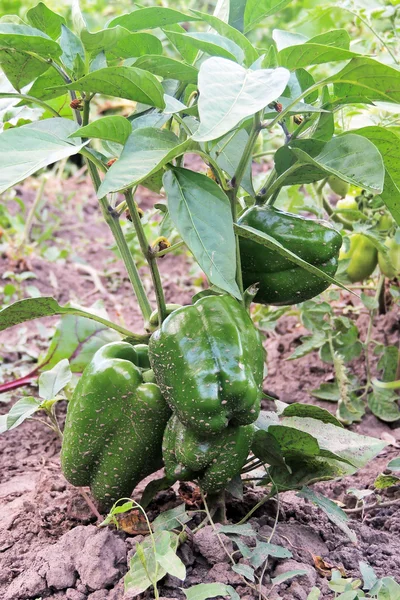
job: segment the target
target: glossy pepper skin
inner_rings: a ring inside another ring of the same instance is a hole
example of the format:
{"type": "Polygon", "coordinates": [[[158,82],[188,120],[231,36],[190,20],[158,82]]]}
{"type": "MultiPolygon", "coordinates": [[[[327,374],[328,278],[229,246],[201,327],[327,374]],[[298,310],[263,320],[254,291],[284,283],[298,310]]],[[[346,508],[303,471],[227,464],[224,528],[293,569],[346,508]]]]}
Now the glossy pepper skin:
{"type": "Polygon", "coordinates": [[[181,422],[201,435],[211,435],[220,433],[231,423],[235,425],[249,424],[257,419],[260,408],[261,389],[263,376],[264,352],[259,334],[246,311],[238,301],[227,295],[201,297],[192,305],[180,308],[167,317],[159,330],[152,335],[149,344],[150,363],[163,395],[181,422]]]}
{"type": "MultiPolygon", "coordinates": [[[[337,269],[339,250],[342,243],[342,235],[323,221],[308,219],[267,206],[253,206],[244,212],[238,221],[238,225],[246,225],[269,235],[307,262],[317,267],[330,276],[334,276],[337,269]]],[[[243,281],[246,288],[258,281],[259,289],[253,301],[261,304],[288,305],[305,301],[324,291],[330,284],[295,264],[277,252],[241,236],[240,243],[243,281]]]]}
{"type": "Polygon", "coordinates": [[[90,486],[93,495],[102,510],[108,510],[120,497],[129,497],[135,487],[140,480],[162,467],[162,441],[164,430],[171,413],[170,409],[162,397],[159,387],[153,383],[143,383],[143,374],[149,365],[146,347],[142,345],[136,347],[126,342],[114,342],[104,346],[98,350],[84,372],[69,403],[64,433],[61,455],[62,470],[67,480],[75,486],[90,486]]]}
{"type": "Polygon", "coordinates": [[[349,263],[346,271],[348,279],[352,282],[361,282],[368,278],[376,268],[378,260],[378,253],[376,248],[373,244],[367,237],[360,233],[355,233],[350,236],[350,246],[348,252],[340,252],[340,259],[349,259],[349,263]]]}
{"type": "Polygon", "coordinates": [[[172,482],[178,480],[192,480],[197,479],[203,491],[209,493],[216,493],[223,490],[232,479],[240,473],[249,453],[255,430],[253,425],[235,426],[229,425],[220,435],[209,437],[199,435],[181,423],[175,414],[173,415],[166,428],[163,441],[163,453],[166,475],[172,482]]]}

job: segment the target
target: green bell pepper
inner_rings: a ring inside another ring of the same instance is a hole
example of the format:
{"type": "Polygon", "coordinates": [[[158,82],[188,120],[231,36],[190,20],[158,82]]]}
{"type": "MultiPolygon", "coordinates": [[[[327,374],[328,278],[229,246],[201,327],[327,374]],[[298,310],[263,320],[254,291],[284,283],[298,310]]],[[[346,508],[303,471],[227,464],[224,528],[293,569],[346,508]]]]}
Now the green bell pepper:
{"type": "Polygon", "coordinates": [[[191,429],[182,424],[177,417],[173,414],[166,428],[163,441],[163,453],[166,476],[172,482],[179,480],[187,481],[197,479],[202,490],[208,493],[216,493],[223,490],[234,477],[239,474],[248,456],[255,429],[253,425],[235,426],[230,425],[218,436],[200,436],[191,429]]]}
{"type": "Polygon", "coordinates": [[[361,233],[355,233],[349,236],[350,242],[349,251],[340,253],[340,260],[349,259],[349,263],[347,266],[346,273],[349,280],[353,283],[363,281],[369,277],[372,274],[376,267],[378,262],[378,253],[376,248],[372,242],[366,236],[361,233]]]}
{"type": "MultiPolygon", "coordinates": [[[[309,219],[266,206],[253,206],[244,212],[237,224],[248,226],[267,234],[304,260],[331,276],[335,274],[338,264],[338,255],[342,240],[342,236],[325,221],[309,219]]],[[[330,284],[317,276],[298,266],[277,252],[246,238],[240,237],[240,247],[243,281],[246,288],[258,282],[259,287],[254,301],[262,304],[289,305],[305,301],[324,291],[330,284]]]]}
{"type": "Polygon", "coordinates": [[[85,370],[74,391],[68,407],[61,454],[62,469],[67,481],[76,486],[89,486],[101,509],[107,510],[120,497],[129,497],[137,483],[147,476],[162,467],[162,441],[164,430],[171,413],[161,394],[159,387],[154,383],[143,383],[143,377],[149,367],[147,347],[143,345],[134,346],[125,342],[113,342],[99,349],[85,370]]]}
{"type": "Polygon", "coordinates": [[[265,355],[259,334],[247,312],[237,300],[227,295],[211,295],[200,298],[192,305],[179,308],[167,317],[160,328],[152,336],[149,343],[149,355],[152,368],[163,395],[182,423],[201,435],[214,435],[225,429],[229,422],[233,425],[244,425],[255,421],[259,415],[264,359],[265,355]]]}

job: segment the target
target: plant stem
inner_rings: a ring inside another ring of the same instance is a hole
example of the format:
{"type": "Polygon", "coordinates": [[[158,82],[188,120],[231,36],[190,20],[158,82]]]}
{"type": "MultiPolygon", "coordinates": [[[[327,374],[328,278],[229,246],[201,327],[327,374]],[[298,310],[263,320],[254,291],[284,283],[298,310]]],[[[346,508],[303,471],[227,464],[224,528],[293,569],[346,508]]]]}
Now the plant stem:
{"type": "Polygon", "coordinates": [[[46,183],[46,177],[42,176],[39,188],[36,195],[35,199],[31,207],[27,216],[22,236],[21,242],[19,245],[18,250],[22,248],[29,240],[31,230],[36,211],[42,199],[43,194],[46,183]]]}
{"type": "MultiPolygon", "coordinates": [[[[90,313],[90,319],[98,322],[120,333],[133,339],[138,343],[144,342],[148,340],[149,336],[148,334],[140,334],[134,333],[124,327],[109,321],[109,320],[99,316],[93,313],[90,313]]],[[[84,317],[89,318],[87,312],[76,309],[74,314],[84,317]]]]}
{"type": "MultiPolygon", "coordinates": [[[[369,353],[369,349],[371,341],[374,321],[374,317],[377,309],[372,309],[374,310],[369,311],[369,320],[365,342],[365,356],[366,372],[367,378],[366,389],[363,395],[366,395],[371,384],[371,367],[369,353]]],[[[379,300],[380,295],[385,281],[385,277],[382,273],[379,278],[374,298],[376,304],[379,300]]]]}
{"type": "Polygon", "coordinates": [[[26,101],[30,103],[35,104],[47,110],[56,117],[60,117],[60,114],[58,112],[45,102],[41,100],[31,96],[25,94],[13,93],[0,93],[0,98],[14,98],[26,101]]]}
{"type": "Polygon", "coordinates": [[[99,170],[105,173],[107,170],[106,166],[95,156],[87,149],[88,148],[82,147],[79,153],[94,164],[99,170]]]}
{"type": "Polygon", "coordinates": [[[158,313],[158,321],[160,325],[166,317],[166,306],[163,288],[155,254],[149,245],[133,198],[132,192],[129,188],[124,194],[132,220],[139,242],[143,254],[148,262],[155,291],[158,313]]]}
{"type": "Polygon", "coordinates": [[[237,524],[240,525],[246,523],[251,516],[262,506],[276,494],[272,492],[272,491],[268,494],[253,507],[237,524]]]}
{"type": "Polygon", "coordinates": [[[280,188],[284,185],[285,180],[294,172],[302,166],[301,162],[297,161],[283,173],[275,179],[275,180],[269,187],[262,195],[258,196],[261,202],[257,202],[257,204],[265,204],[269,205],[268,199],[274,196],[275,192],[279,192],[280,188]]]}
{"type": "MultiPolygon", "coordinates": [[[[120,253],[139,304],[144,320],[147,321],[152,313],[152,309],[143,286],[142,282],[128,246],[125,239],[119,220],[119,216],[108,203],[107,198],[103,196],[99,201],[103,216],[113,235],[117,246],[120,253]]],[[[87,160],[89,170],[96,192],[100,185],[100,179],[96,168],[90,160],[87,160]]]]}

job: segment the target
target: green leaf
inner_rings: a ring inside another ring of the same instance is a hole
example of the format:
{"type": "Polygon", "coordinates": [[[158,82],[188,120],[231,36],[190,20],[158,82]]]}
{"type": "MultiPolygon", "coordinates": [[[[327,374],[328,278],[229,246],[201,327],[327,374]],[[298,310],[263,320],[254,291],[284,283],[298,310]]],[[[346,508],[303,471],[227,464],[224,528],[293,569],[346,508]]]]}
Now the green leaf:
{"type": "Polygon", "coordinates": [[[26,13],[26,17],[30,24],[35,28],[42,31],[54,40],[57,40],[61,33],[61,25],[65,23],[65,19],[48,8],[43,2],[39,2],[36,6],[32,8],[26,13]]]}
{"type": "MultiPolygon", "coordinates": [[[[289,417],[284,417],[281,424],[309,433],[315,437],[319,444],[320,448],[333,452],[359,468],[363,467],[383,449],[387,445],[384,441],[371,437],[360,435],[343,428],[311,418],[289,417]]],[[[350,465],[343,466],[349,474],[354,473],[356,469],[350,465]]]]}
{"type": "Polygon", "coordinates": [[[387,128],[376,126],[371,126],[356,130],[355,134],[365,137],[373,143],[377,148],[382,156],[385,168],[385,178],[383,191],[380,195],[399,226],[400,224],[400,138],[394,133],[387,128]]]}
{"type": "Polygon", "coordinates": [[[170,42],[177,50],[182,57],[188,64],[192,64],[195,62],[197,55],[197,50],[194,46],[189,44],[185,38],[185,36],[180,34],[187,34],[186,30],[179,24],[169,25],[169,26],[163,30],[167,38],[170,42]]]}
{"type": "Polygon", "coordinates": [[[241,48],[244,54],[245,66],[249,67],[258,59],[258,52],[247,38],[239,31],[216,16],[195,10],[191,11],[202,20],[208,23],[219,34],[233,41],[238,46],[241,48]]]}
{"type": "Polygon", "coordinates": [[[220,583],[210,583],[206,584],[199,584],[186,589],[182,588],[182,592],[186,595],[187,600],[206,600],[210,598],[214,598],[220,596],[224,597],[229,596],[233,600],[240,600],[239,596],[233,587],[220,583]]]}
{"type": "Polygon", "coordinates": [[[312,405],[306,404],[296,403],[292,403],[283,410],[282,415],[286,417],[294,416],[298,417],[307,418],[313,418],[321,421],[324,423],[330,423],[338,427],[343,428],[343,426],[338,419],[328,411],[320,407],[312,405]]]}
{"type": "Polygon", "coordinates": [[[271,236],[253,228],[245,225],[234,224],[234,231],[238,233],[239,236],[247,238],[275,251],[311,273],[318,276],[320,278],[335,284],[351,292],[349,289],[336,279],[326,274],[318,268],[306,262],[297,255],[286,248],[271,236]]]}
{"type": "Polygon", "coordinates": [[[321,593],[319,589],[315,587],[313,587],[310,592],[308,596],[307,595],[307,600],[318,600],[320,599],[320,595],[321,593]]]}
{"type": "Polygon", "coordinates": [[[254,573],[254,569],[248,565],[244,564],[236,564],[232,566],[232,570],[237,573],[243,576],[250,581],[253,582],[255,581],[254,573]]]}
{"type": "Polygon", "coordinates": [[[61,34],[60,43],[63,53],[61,59],[65,67],[72,73],[74,72],[75,60],[78,55],[82,60],[84,64],[85,60],[85,52],[81,41],[69,28],[62,24],[61,30],[61,34]]]}
{"type": "Polygon", "coordinates": [[[261,21],[273,15],[283,9],[291,3],[291,0],[247,0],[244,15],[244,29],[246,33],[252,29],[261,21]]]}
{"type": "Polygon", "coordinates": [[[16,402],[10,410],[6,416],[6,430],[10,430],[15,428],[40,409],[41,400],[28,396],[30,397],[24,397],[16,402]]]}
{"type": "MultiPolygon", "coordinates": [[[[73,314],[65,314],[61,318],[57,326],[50,345],[45,357],[40,363],[38,370],[43,371],[49,369],[56,365],[61,360],[67,358],[69,362],[72,372],[78,373],[82,373],[84,369],[91,360],[98,349],[108,343],[115,341],[120,340],[120,335],[105,325],[84,317],[73,314]]],[[[92,313],[96,314],[101,317],[108,318],[107,313],[98,301],[91,308],[92,313]]]]}
{"type": "Polygon", "coordinates": [[[378,364],[378,369],[382,371],[382,380],[385,382],[390,382],[395,379],[397,374],[398,364],[400,360],[400,352],[396,345],[390,345],[384,347],[380,358],[378,364]]]}
{"type": "Polygon", "coordinates": [[[140,500],[140,504],[145,510],[157,493],[164,490],[169,489],[171,485],[167,477],[163,477],[158,479],[152,479],[146,486],[143,492],[140,500]]]}
{"type": "Polygon", "coordinates": [[[159,565],[169,574],[183,581],[186,577],[186,569],[184,564],[181,559],[177,556],[176,552],[172,546],[171,534],[167,531],[163,531],[162,534],[169,538],[169,544],[166,549],[160,547],[161,542],[158,536],[156,547],[156,559],[159,565]]]}
{"type": "Polygon", "coordinates": [[[395,472],[400,472],[400,457],[398,458],[393,459],[388,463],[387,468],[395,472]]]}
{"type": "Polygon", "coordinates": [[[358,56],[358,54],[342,48],[307,42],[303,44],[294,46],[286,47],[278,53],[278,60],[280,65],[291,70],[312,65],[321,64],[331,62],[350,60],[354,57],[358,56]]]}
{"type": "Polygon", "coordinates": [[[368,406],[373,414],[380,419],[386,422],[394,422],[400,419],[400,411],[397,394],[393,393],[392,391],[375,389],[373,392],[368,395],[368,406]]]}
{"type": "Polygon", "coordinates": [[[51,67],[36,79],[29,91],[29,95],[43,100],[47,100],[66,95],[67,91],[59,87],[55,88],[57,86],[64,85],[64,80],[60,73],[51,67]]]}
{"type": "Polygon", "coordinates": [[[39,378],[39,396],[45,400],[53,400],[59,393],[70,381],[72,377],[72,373],[69,364],[68,359],[64,358],[53,367],[53,368],[42,373],[39,378]]]}
{"type": "Polygon", "coordinates": [[[156,55],[146,55],[138,59],[135,63],[135,67],[148,71],[165,79],[173,79],[187,83],[197,83],[198,71],[195,67],[186,64],[182,62],[168,57],[156,55]]]}
{"type": "Polygon", "coordinates": [[[192,46],[198,50],[212,56],[222,57],[229,60],[241,63],[244,58],[244,54],[241,48],[236,43],[225,37],[212,33],[194,32],[196,33],[180,33],[176,32],[174,35],[175,42],[180,35],[182,38],[181,43],[192,46]]]}
{"type": "Polygon", "coordinates": [[[89,93],[98,93],[136,101],[163,109],[165,105],[164,98],[164,91],[160,83],[156,77],[150,73],[146,71],[132,67],[117,66],[97,70],[70,84],[65,86],[66,89],[83,91],[89,93]]]}
{"type": "Polygon", "coordinates": [[[375,479],[374,484],[375,489],[386,489],[390,487],[399,485],[400,481],[400,479],[393,475],[389,475],[381,474],[375,479]]]}
{"type": "Polygon", "coordinates": [[[294,146],[289,147],[301,163],[308,164],[334,175],[353,185],[362,187],[373,193],[380,193],[383,189],[385,171],[381,155],[373,143],[359,135],[349,133],[333,138],[325,144],[322,150],[314,158],[305,152],[300,147],[294,146]]]}
{"type": "Polygon", "coordinates": [[[320,448],[317,441],[314,436],[308,433],[297,430],[293,428],[280,425],[271,425],[268,430],[268,431],[278,442],[282,452],[283,456],[289,458],[298,455],[309,457],[318,456],[320,448]]]}
{"type": "Polygon", "coordinates": [[[129,137],[119,158],[111,167],[107,173],[97,193],[100,198],[111,192],[120,190],[137,184],[154,173],[171,160],[189,150],[192,144],[190,139],[180,143],[176,135],[168,130],[160,130],[148,127],[135,130],[129,137]]]}
{"type": "Polygon", "coordinates": [[[232,534],[230,535],[240,536],[253,537],[256,535],[254,530],[251,524],[244,524],[240,525],[236,524],[230,525],[221,525],[218,531],[227,535],[232,534]]]}
{"type": "Polygon", "coordinates": [[[292,47],[297,45],[301,45],[308,41],[308,37],[302,34],[294,32],[278,29],[274,29],[272,32],[272,37],[276,45],[278,52],[288,47],[292,47]]]}
{"type": "Polygon", "coordinates": [[[316,398],[327,401],[334,402],[338,402],[340,399],[340,392],[338,386],[336,382],[332,383],[322,383],[318,388],[311,391],[311,395],[316,398]]]}
{"type": "Polygon", "coordinates": [[[115,27],[116,25],[120,25],[130,31],[139,31],[143,29],[152,29],[182,22],[197,21],[197,17],[183,13],[173,9],[162,7],[149,7],[136,10],[128,14],[122,15],[113,19],[108,23],[108,27],[115,27]]]}
{"type": "Polygon", "coordinates": [[[146,340],[147,336],[136,335],[123,327],[113,323],[98,314],[88,312],[80,307],[72,306],[61,306],[53,297],[40,297],[36,298],[29,298],[17,301],[0,311],[0,331],[33,319],[50,316],[65,314],[69,314],[90,319],[96,321],[121,333],[133,339],[137,342],[142,342],[146,340]]]}
{"type": "Polygon", "coordinates": [[[68,137],[94,138],[112,141],[124,145],[132,131],[131,123],[125,118],[121,116],[107,116],[92,122],[86,126],[80,128],[68,137]]]}
{"type": "Polygon", "coordinates": [[[73,28],[79,36],[81,35],[84,30],[87,30],[87,25],[80,8],[80,4],[79,0],[71,0],[71,17],[73,25],[73,28]]]}
{"type": "MultiPolygon", "coordinates": [[[[243,33],[244,27],[244,13],[247,0],[229,0],[229,24],[233,27],[243,33]]],[[[219,18],[221,18],[219,14],[219,18]]]]}
{"type": "MultiPolygon", "coordinates": [[[[213,146],[210,153],[211,157],[215,159],[219,167],[223,169],[231,178],[234,176],[243,154],[244,149],[249,139],[249,135],[245,129],[241,129],[229,133],[217,141],[213,146]]],[[[240,186],[250,195],[255,196],[252,180],[252,169],[251,160],[250,158],[240,186]]]]}
{"type": "Polygon", "coordinates": [[[162,513],[154,520],[152,524],[154,532],[169,531],[176,529],[181,529],[184,524],[190,521],[192,517],[188,515],[186,511],[185,504],[180,505],[162,513]]]}
{"type": "Polygon", "coordinates": [[[58,43],[57,43],[44,33],[38,29],[24,25],[20,25],[9,23],[0,23],[0,48],[10,48],[27,52],[32,52],[46,58],[50,57],[55,58],[59,57],[61,53],[61,49],[58,43]]]}
{"type": "Polygon", "coordinates": [[[70,119],[53,118],[40,122],[35,122],[21,127],[9,129],[0,134],[0,155],[1,159],[0,184],[0,193],[23,180],[43,167],[78,153],[85,144],[76,144],[67,138],[78,127],[70,119]]]}
{"type": "Polygon", "coordinates": [[[217,184],[205,175],[180,168],[175,168],[166,173],[163,178],[164,186],[167,196],[170,216],[182,238],[209,279],[211,283],[240,299],[240,292],[235,280],[236,268],[236,251],[232,217],[229,199],[217,184]],[[203,219],[206,214],[213,215],[211,220],[203,219]]]}
{"type": "Polygon", "coordinates": [[[289,550],[281,546],[276,545],[271,543],[261,542],[258,539],[256,542],[256,547],[251,554],[250,558],[250,562],[252,566],[257,570],[268,558],[270,556],[281,559],[286,558],[291,558],[292,554],[289,550]]]}
{"type": "Polygon", "coordinates": [[[375,60],[371,58],[361,57],[357,57],[352,59],[340,72],[333,75],[326,81],[330,81],[335,84],[334,89],[336,97],[339,99],[352,102],[354,98],[372,100],[382,100],[390,102],[400,103],[400,71],[397,69],[375,60]]]}
{"type": "Polygon", "coordinates": [[[331,521],[342,531],[347,535],[351,542],[356,543],[357,539],[356,535],[348,526],[349,518],[343,510],[338,505],[328,498],[314,491],[309,488],[305,487],[297,494],[298,496],[306,499],[316,505],[323,510],[329,519],[331,521]]]}
{"type": "Polygon", "coordinates": [[[348,32],[344,29],[334,29],[317,35],[306,41],[308,43],[320,44],[328,46],[333,46],[338,48],[349,49],[350,45],[350,36],[348,32]]]}
{"type": "Polygon", "coordinates": [[[24,52],[8,48],[10,49],[0,49],[0,66],[7,78],[15,89],[19,92],[26,85],[30,83],[48,69],[48,65],[42,62],[36,58],[24,52]]]}
{"type": "Polygon", "coordinates": [[[124,579],[124,586],[125,590],[132,597],[136,596],[142,593],[165,576],[167,571],[162,567],[157,562],[151,542],[151,538],[147,538],[142,544],[137,544],[136,548],[136,552],[131,559],[129,570],[124,579]]]}
{"type": "Polygon", "coordinates": [[[307,571],[299,569],[300,570],[295,570],[287,571],[281,574],[276,577],[271,579],[271,581],[274,586],[279,585],[284,582],[295,577],[300,576],[307,575],[308,573],[307,571]]]}
{"type": "Polygon", "coordinates": [[[200,126],[193,138],[198,141],[209,141],[220,137],[228,132],[245,118],[252,115],[280,96],[284,90],[289,78],[289,72],[284,68],[272,69],[247,70],[234,62],[218,57],[212,57],[202,63],[199,73],[199,88],[200,96],[198,105],[200,118],[200,126]]]}
{"type": "Polygon", "coordinates": [[[128,59],[136,57],[151,55],[158,55],[162,54],[162,42],[154,35],[144,32],[136,33],[138,32],[128,33],[124,29],[125,33],[124,37],[119,37],[116,43],[112,44],[106,51],[108,60],[114,60],[122,58],[128,59]]]}

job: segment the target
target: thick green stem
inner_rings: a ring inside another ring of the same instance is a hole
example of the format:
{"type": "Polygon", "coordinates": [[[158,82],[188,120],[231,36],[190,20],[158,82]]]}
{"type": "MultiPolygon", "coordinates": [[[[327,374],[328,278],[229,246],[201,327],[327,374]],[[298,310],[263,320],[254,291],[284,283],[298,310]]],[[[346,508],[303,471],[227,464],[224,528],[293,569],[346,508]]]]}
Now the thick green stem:
{"type": "Polygon", "coordinates": [[[139,242],[142,252],[148,262],[155,291],[158,313],[160,326],[167,315],[165,300],[161,279],[155,254],[152,250],[148,243],[141,221],[131,190],[127,190],[125,193],[125,197],[132,220],[139,242]]]}
{"type": "Polygon", "coordinates": [[[21,242],[18,249],[21,249],[29,240],[31,230],[36,211],[42,199],[43,194],[46,182],[46,177],[42,176],[41,182],[34,201],[31,207],[27,216],[22,237],[21,242]]]}
{"type": "Polygon", "coordinates": [[[144,343],[148,340],[149,336],[148,334],[137,334],[132,332],[124,327],[114,323],[108,320],[93,313],[89,313],[83,310],[75,309],[75,314],[82,317],[89,318],[106,326],[120,333],[121,335],[129,337],[137,343],[144,343]]]}
{"type": "MultiPolygon", "coordinates": [[[[125,239],[119,220],[119,214],[112,209],[108,202],[106,197],[102,197],[99,201],[103,216],[112,233],[119,251],[128,273],[129,278],[138,301],[141,312],[145,321],[149,319],[152,312],[152,308],[148,299],[136,266],[134,262],[130,251],[125,239]]],[[[97,192],[101,182],[96,168],[90,160],[87,160],[89,170],[94,186],[97,192]]]]}

